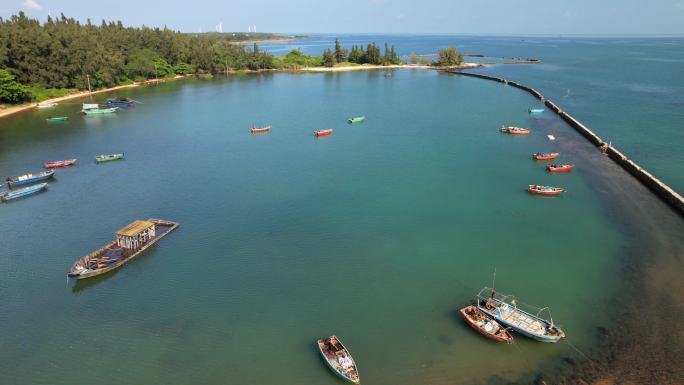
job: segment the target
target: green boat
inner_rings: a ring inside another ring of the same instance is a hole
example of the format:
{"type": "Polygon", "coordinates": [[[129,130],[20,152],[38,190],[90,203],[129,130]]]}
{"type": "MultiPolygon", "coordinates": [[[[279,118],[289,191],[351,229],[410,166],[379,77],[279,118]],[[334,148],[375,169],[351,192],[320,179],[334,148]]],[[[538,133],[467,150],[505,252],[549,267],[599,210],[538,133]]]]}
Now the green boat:
{"type": "Polygon", "coordinates": [[[364,116],[358,116],[360,117],[355,117],[348,119],[348,122],[349,124],[358,123],[363,121],[367,118],[364,116]]]}
{"type": "Polygon", "coordinates": [[[82,113],[86,115],[98,115],[115,113],[120,108],[116,107],[111,107],[113,108],[109,108],[99,109],[101,108],[86,109],[82,110],[82,113]]]}
{"type": "Polygon", "coordinates": [[[69,119],[67,118],[69,117],[48,117],[46,120],[49,122],[63,122],[69,119]]]}
{"type": "Polygon", "coordinates": [[[121,153],[119,154],[99,155],[95,157],[95,162],[100,163],[107,162],[117,160],[124,159],[124,155],[125,154],[121,153]]]}

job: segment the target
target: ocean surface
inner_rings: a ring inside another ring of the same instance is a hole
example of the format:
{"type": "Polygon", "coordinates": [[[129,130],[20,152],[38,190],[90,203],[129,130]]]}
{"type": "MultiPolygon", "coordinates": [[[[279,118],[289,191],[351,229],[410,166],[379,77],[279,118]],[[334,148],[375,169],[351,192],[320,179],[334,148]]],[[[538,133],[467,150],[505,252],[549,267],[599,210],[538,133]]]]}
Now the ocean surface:
{"type": "MultiPolygon", "coordinates": [[[[0,384],[340,384],[320,360],[314,343],[317,338],[336,333],[355,356],[363,384],[474,384],[525,383],[563,371],[568,362],[583,363],[606,342],[597,331],[609,331],[626,307],[615,299],[631,287],[645,287],[643,295],[624,299],[636,305],[671,281],[670,291],[681,290],[683,221],[678,216],[551,113],[532,118],[526,111],[539,103],[524,92],[492,82],[421,69],[317,74],[262,73],[177,81],[117,92],[142,102],[113,116],[81,117],[79,99],[61,103],[56,109],[23,113],[0,121],[0,176],[37,171],[44,161],[78,157],[78,166],[59,170],[45,193],[0,206],[0,384]],[[497,290],[515,295],[519,303],[550,308],[554,321],[565,329],[569,342],[542,344],[518,336],[514,345],[499,345],[483,338],[460,320],[457,309],[470,303],[481,288],[492,285],[495,271],[497,290]],[[76,283],[65,278],[74,261],[111,240],[116,230],[135,220],[152,217],[180,221],[180,227],[136,260],[114,273],[76,283]],[[556,150],[579,167],[569,175],[549,175],[530,153],[556,150]],[[569,191],[559,198],[532,197],[525,190],[529,183],[561,185],[569,191]],[[530,137],[512,137],[496,131],[501,124],[528,126],[534,130],[530,137]],[[96,165],[94,155],[125,152],[124,160],[96,165]],[[248,127],[271,124],[269,134],[251,135],[248,127]],[[333,136],[315,139],[313,129],[334,128],[333,136]],[[70,116],[67,123],[46,123],[50,115],[70,116]],[[367,115],[362,124],[347,125],[347,117],[367,115]],[[636,274],[645,257],[649,257],[649,274],[636,274]]],[[[573,55],[551,45],[574,44],[579,64],[586,49],[598,55],[608,49],[586,43],[539,43],[507,39],[441,37],[438,44],[427,38],[394,37],[399,53],[430,53],[452,41],[467,52],[542,58],[544,64],[521,66],[501,65],[486,69],[538,88],[667,181],[682,184],[681,110],[661,106],[651,112],[652,94],[645,92],[639,102],[608,90],[585,90],[583,84],[602,84],[610,70],[592,62],[554,71],[550,51],[567,58],[573,55]],[[649,111],[645,119],[668,133],[658,140],[633,126],[603,124],[618,110],[631,125],[637,112],[607,94],[649,111]],[[633,151],[652,142],[678,162],[659,162],[657,157],[633,151]]],[[[636,326],[658,321],[670,324],[681,318],[681,303],[640,316],[636,326]]],[[[669,57],[652,40],[621,47],[669,57]]],[[[658,83],[637,69],[641,80],[612,75],[623,82],[658,83]]],[[[641,349],[659,358],[655,343],[643,342],[641,349]]],[[[311,53],[320,48],[310,40],[298,44],[311,53]]],[[[681,76],[667,86],[681,90],[681,76]]],[[[110,95],[97,95],[92,101],[101,102],[110,95]]]]}

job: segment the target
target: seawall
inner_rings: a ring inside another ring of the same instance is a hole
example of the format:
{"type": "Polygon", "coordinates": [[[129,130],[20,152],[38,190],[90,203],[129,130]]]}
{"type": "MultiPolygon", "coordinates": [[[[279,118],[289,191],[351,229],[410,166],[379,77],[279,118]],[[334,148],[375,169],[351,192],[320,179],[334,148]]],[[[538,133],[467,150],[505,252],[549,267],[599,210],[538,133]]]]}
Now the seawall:
{"type": "Polygon", "coordinates": [[[657,195],[682,215],[684,215],[684,198],[673,189],[661,181],[645,169],[630,159],[620,151],[609,143],[605,142],[595,133],[578,120],[551,101],[547,99],[538,91],[522,84],[497,77],[487,75],[457,71],[446,71],[449,73],[464,76],[494,81],[520,89],[527,92],[536,98],[544,102],[546,106],[593,144],[603,151],[614,161],[657,195]]]}

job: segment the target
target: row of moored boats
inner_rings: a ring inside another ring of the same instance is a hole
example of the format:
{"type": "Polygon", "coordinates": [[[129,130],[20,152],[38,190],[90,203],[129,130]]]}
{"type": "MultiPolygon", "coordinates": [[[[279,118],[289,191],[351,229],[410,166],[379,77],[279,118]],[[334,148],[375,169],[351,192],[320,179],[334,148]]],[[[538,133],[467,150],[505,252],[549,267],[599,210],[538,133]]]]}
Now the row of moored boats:
{"type": "MultiPolygon", "coordinates": [[[[100,106],[100,104],[94,103],[83,103],[81,111],[82,114],[87,116],[100,115],[106,115],[113,114],[119,111],[120,108],[133,106],[136,102],[135,100],[128,98],[112,98],[105,101],[106,107],[100,106]]],[[[36,108],[41,109],[48,109],[56,107],[59,104],[52,102],[45,102],[36,104],[36,108]]],[[[68,120],[68,116],[51,116],[45,119],[49,122],[64,122],[68,120]]]]}
{"type": "MultiPolygon", "coordinates": [[[[270,132],[272,127],[271,125],[270,125],[260,127],[254,126],[250,128],[250,132],[254,134],[265,133],[270,132]]],[[[313,131],[314,137],[322,137],[331,135],[333,133],[333,129],[322,129],[313,131]]],[[[358,116],[354,117],[348,119],[347,122],[350,124],[360,123],[366,120],[366,116],[358,116]]]]}

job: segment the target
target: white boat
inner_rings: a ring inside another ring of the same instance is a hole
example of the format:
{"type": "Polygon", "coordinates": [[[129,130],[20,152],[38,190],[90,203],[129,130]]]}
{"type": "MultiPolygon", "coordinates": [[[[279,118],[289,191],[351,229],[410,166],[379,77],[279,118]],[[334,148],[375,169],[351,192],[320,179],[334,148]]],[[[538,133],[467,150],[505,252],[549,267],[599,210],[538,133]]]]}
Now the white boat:
{"type": "Polygon", "coordinates": [[[548,136],[547,134],[547,136],[549,140],[554,141],[556,139],[555,136],[549,134],[548,136]]]}
{"type": "Polygon", "coordinates": [[[54,103],[44,102],[42,103],[38,103],[36,106],[37,108],[42,109],[48,108],[52,108],[58,105],[56,104],[58,103],[54,103]]]}

